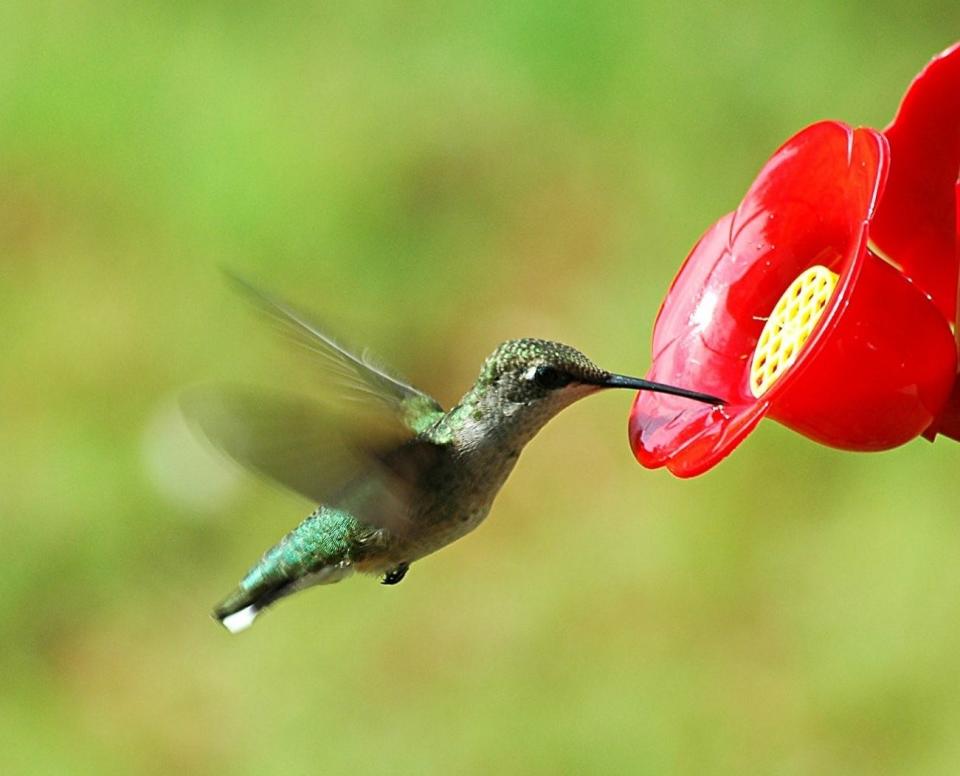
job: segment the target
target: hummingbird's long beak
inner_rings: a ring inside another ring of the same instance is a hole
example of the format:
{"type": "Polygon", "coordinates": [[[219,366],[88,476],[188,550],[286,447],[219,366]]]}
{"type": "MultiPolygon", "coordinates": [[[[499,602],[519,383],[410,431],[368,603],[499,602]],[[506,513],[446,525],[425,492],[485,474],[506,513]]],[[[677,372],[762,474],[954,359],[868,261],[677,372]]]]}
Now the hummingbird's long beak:
{"type": "Polygon", "coordinates": [[[637,390],[644,390],[663,393],[677,396],[714,405],[726,404],[724,400],[710,395],[673,386],[666,384],[654,382],[639,378],[616,374],[609,374],[597,383],[603,388],[627,388],[637,390]]]}

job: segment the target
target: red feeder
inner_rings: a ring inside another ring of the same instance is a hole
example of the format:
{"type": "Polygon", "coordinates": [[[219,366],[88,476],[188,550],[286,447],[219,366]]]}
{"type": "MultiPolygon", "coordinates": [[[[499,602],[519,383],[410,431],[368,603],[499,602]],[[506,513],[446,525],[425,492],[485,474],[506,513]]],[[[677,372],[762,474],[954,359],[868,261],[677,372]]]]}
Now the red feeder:
{"type": "Polygon", "coordinates": [[[897,446],[921,434],[952,433],[960,427],[960,401],[947,405],[957,372],[957,349],[953,331],[957,303],[956,200],[954,191],[960,151],[960,51],[956,47],[933,62],[913,84],[886,138],[879,132],[828,121],[813,125],[787,142],[764,167],[737,210],[712,227],[689,255],[665,298],[654,328],[652,379],[717,395],[729,401],[722,409],[697,406],[676,397],[640,392],[630,417],[630,440],[638,460],[647,467],[667,466],[677,476],[694,476],[717,464],[767,415],[823,444],[850,450],[878,450],[897,446]],[[946,127],[937,100],[952,104],[946,127]]]}

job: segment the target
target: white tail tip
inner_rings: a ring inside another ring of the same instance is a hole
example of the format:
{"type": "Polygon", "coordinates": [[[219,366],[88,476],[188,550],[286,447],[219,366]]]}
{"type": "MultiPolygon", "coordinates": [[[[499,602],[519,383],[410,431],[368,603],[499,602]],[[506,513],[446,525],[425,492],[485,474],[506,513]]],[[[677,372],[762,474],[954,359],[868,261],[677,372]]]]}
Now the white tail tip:
{"type": "Polygon", "coordinates": [[[230,633],[234,634],[247,629],[252,625],[259,611],[256,605],[252,604],[228,616],[221,621],[223,625],[230,633]]]}

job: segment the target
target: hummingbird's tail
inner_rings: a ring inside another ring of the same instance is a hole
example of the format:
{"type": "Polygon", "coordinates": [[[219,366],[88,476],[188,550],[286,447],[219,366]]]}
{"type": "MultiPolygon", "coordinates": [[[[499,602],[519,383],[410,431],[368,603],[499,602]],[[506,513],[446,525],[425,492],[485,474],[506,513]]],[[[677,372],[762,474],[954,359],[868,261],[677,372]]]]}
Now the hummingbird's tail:
{"type": "Polygon", "coordinates": [[[236,633],[246,629],[252,625],[258,614],[274,601],[286,594],[285,590],[292,585],[292,580],[283,578],[278,567],[269,562],[269,553],[247,574],[238,587],[213,609],[213,617],[232,633],[236,633]]]}
{"type": "Polygon", "coordinates": [[[321,584],[329,584],[339,581],[353,571],[349,564],[343,562],[324,566],[299,576],[277,575],[272,578],[264,578],[263,567],[268,561],[269,552],[264,560],[250,571],[238,587],[213,609],[213,617],[232,633],[237,633],[250,627],[259,614],[276,601],[306,587],[321,584]]]}
{"type": "Polygon", "coordinates": [[[213,617],[218,621],[231,633],[236,633],[246,629],[252,625],[257,616],[269,604],[263,597],[257,599],[240,585],[230,595],[214,608],[213,617]]]}
{"type": "Polygon", "coordinates": [[[321,507],[265,554],[241,581],[237,588],[213,609],[213,616],[233,634],[250,627],[258,615],[275,601],[308,586],[337,582],[351,573],[350,548],[356,523],[349,515],[325,507],[321,507]]]}

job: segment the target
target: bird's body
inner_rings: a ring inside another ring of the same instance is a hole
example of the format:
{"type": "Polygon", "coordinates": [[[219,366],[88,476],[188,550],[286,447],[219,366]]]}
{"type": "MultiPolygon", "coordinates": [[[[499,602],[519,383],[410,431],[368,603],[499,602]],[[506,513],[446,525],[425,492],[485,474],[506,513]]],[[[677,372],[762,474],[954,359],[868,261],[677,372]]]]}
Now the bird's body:
{"type": "Polygon", "coordinates": [[[329,360],[354,393],[376,405],[376,426],[385,439],[372,442],[368,433],[348,434],[316,405],[300,400],[275,400],[264,396],[224,399],[212,408],[210,402],[188,403],[206,434],[240,462],[322,503],[318,508],[263,556],[213,614],[233,632],[248,626],[259,612],[278,599],[311,585],[335,583],[355,571],[383,576],[384,585],[399,583],[412,563],[466,535],[483,521],[527,442],[560,410],[577,400],[606,387],[627,387],[665,391],[716,404],[713,397],[605,372],[572,346],[532,338],[505,342],[485,361],[475,385],[446,413],[434,399],[348,353],[296,310],[243,284],[244,289],[265,309],[309,340],[310,348],[329,360]],[[340,482],[332,473],[351,453],[357,463],[340,482]],[[279,452],[284,445],[295,451],[294,457],[279,452]]]}

